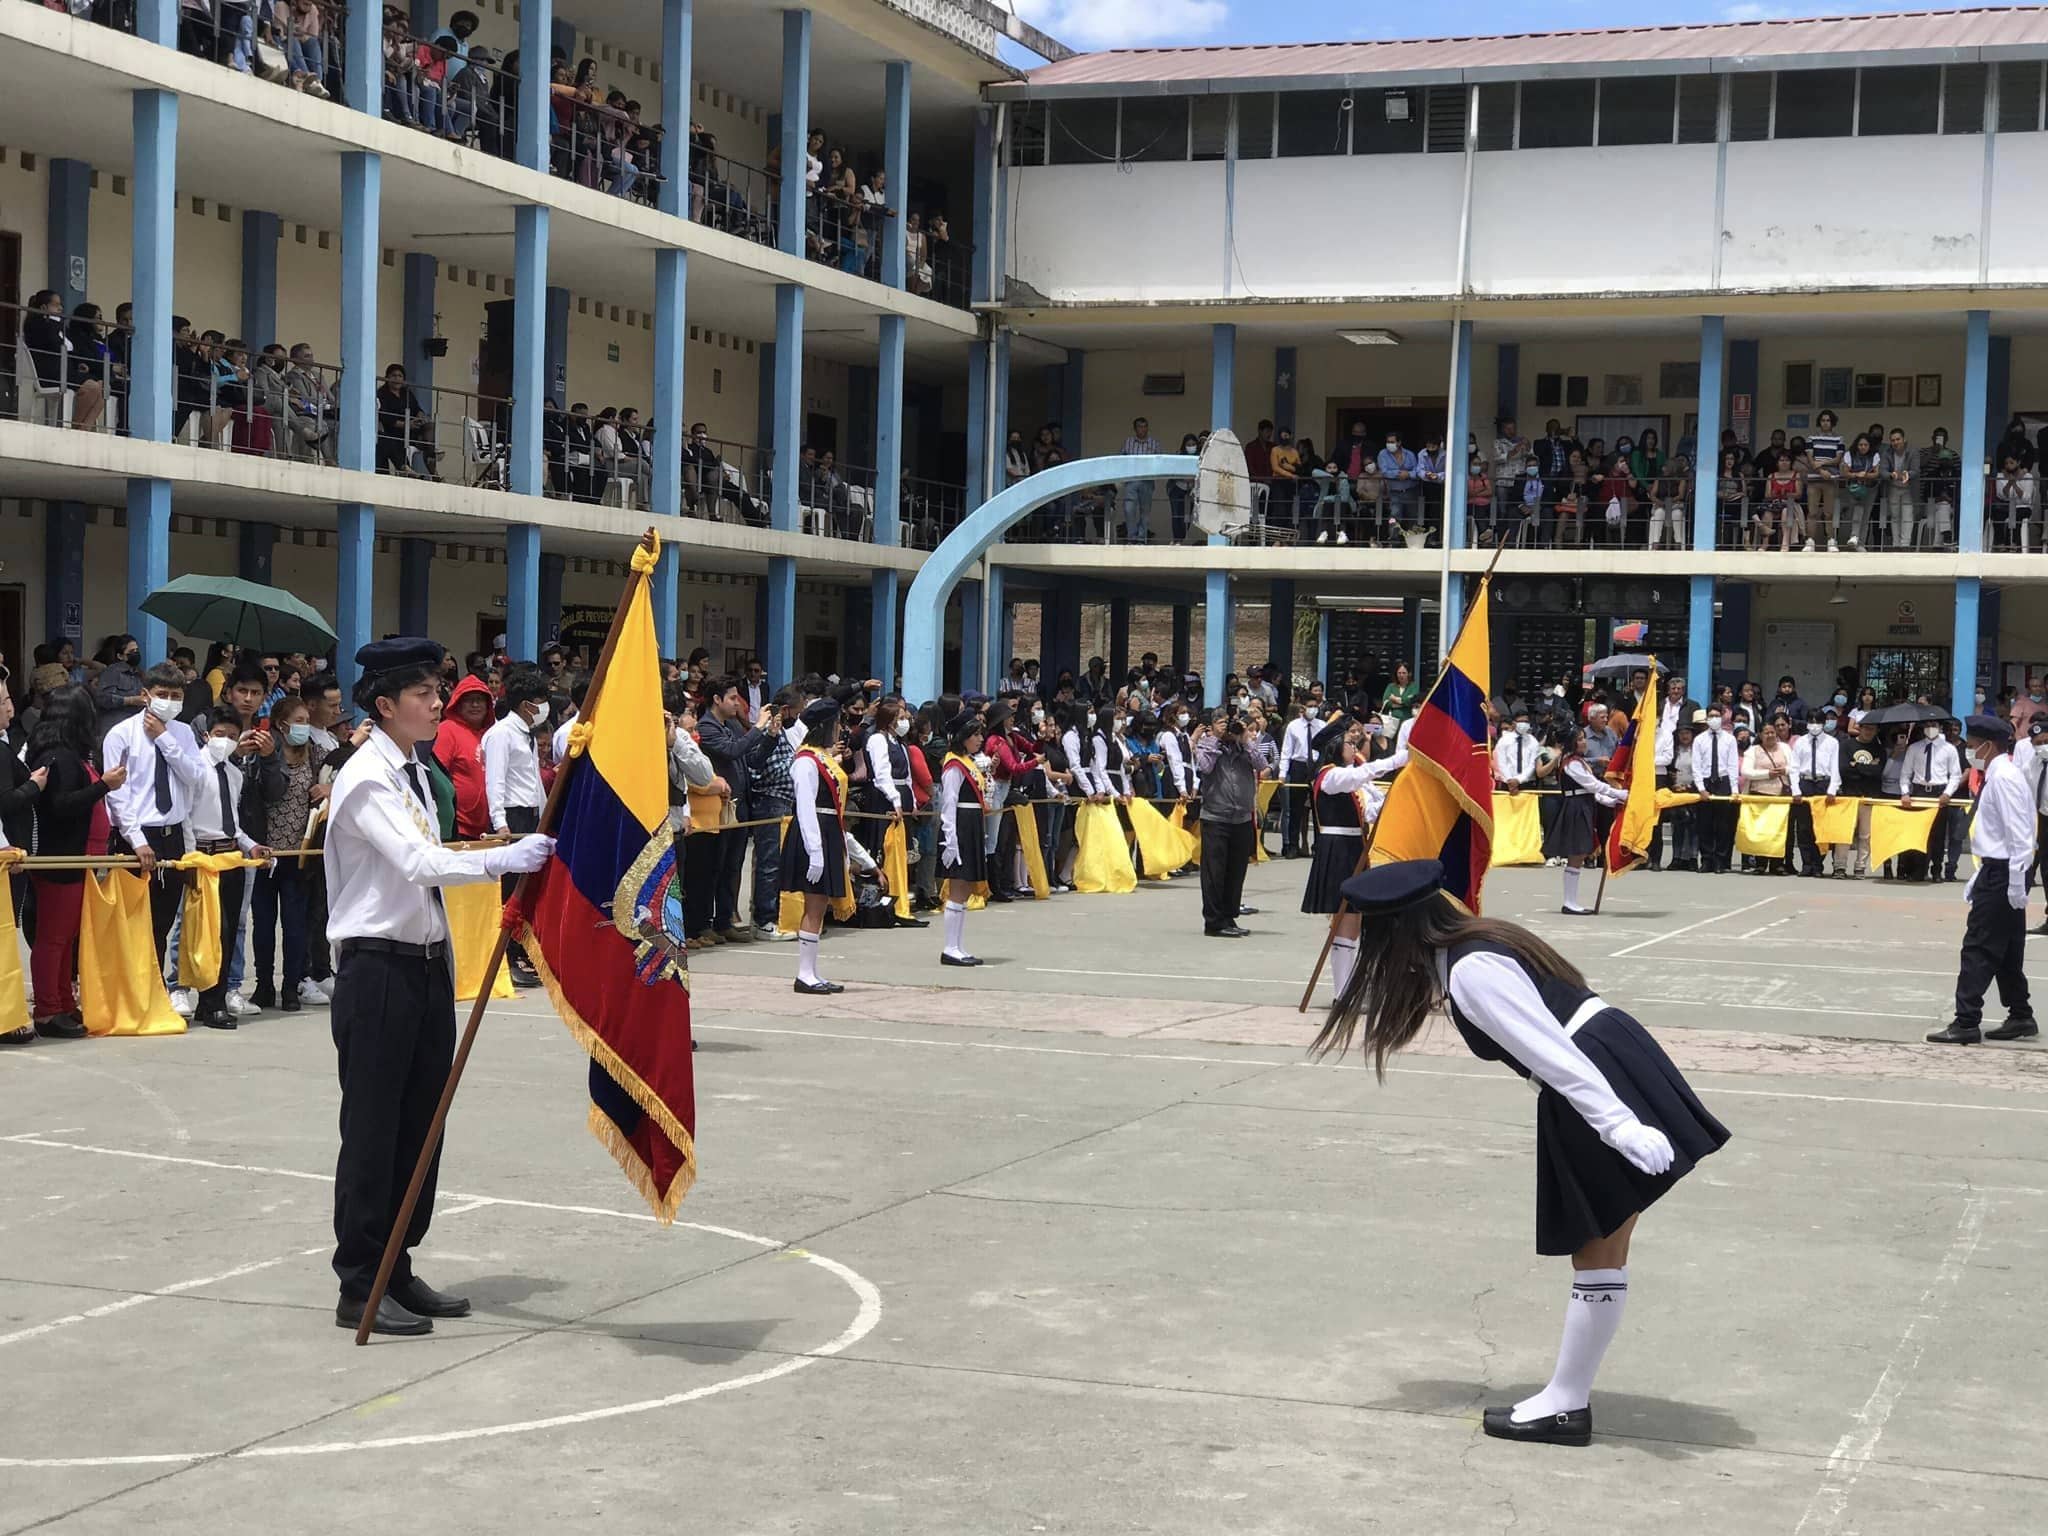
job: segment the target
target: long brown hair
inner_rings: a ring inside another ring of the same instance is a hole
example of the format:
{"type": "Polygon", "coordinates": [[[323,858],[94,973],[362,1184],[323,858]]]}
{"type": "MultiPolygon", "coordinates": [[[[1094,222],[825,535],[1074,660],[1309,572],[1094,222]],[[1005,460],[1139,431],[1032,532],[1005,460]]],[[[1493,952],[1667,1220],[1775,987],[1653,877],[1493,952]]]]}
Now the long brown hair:
{"type": "Polygon", "coordinates": [[[1435,960],[1440,952],[1465,942],[1484,941],[1502,946],[1541,974],[1583,988],[1583,975],[1552,946],[1527,929],[1507,921],[1471,916],[1446,899],[1432,899],[1379,920],[1368,916],[1361,925],[1357,958],[1347,985],[1333,1001],[1328,1016],[1308,1050],[1312,1058],[1347,1054],[1363,1020],[1360,1052],[1371,1056],[1376,1073],[1383,1081],[1387,1057],[1410,1043],[1444,995],[1435,960]]]}

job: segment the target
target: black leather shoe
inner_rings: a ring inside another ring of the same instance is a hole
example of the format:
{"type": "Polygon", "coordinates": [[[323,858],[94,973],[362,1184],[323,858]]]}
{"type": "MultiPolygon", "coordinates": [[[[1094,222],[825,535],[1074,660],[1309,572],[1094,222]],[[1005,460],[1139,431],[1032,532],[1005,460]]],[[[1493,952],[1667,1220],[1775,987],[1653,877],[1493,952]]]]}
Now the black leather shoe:
{"type": "Polygon", "coordinates": [[[945,966],[962,967],[977,967],[982,965],[983,961],[978,957],[971,956],[957,957],[942,951],[940,958],[940,963],[945,966]]]}
{"type": "Polygon", "coordinates": [[[57,1015],[34,1023],[34,1034],[45,1038],[60,1039],[83,1039],[89,1034],[79,1014],[74,1012],[57,1015]]]}
{"type": "Polygon", "coordinates": [[[1011,902],[1015,899],[1007,892],[991,888],[986,899],[991,903],[1006,904],[1011,902]]]}
{"type": "Polygon", "coordinates": [[[1925,1038],[1928,1043],[1963,1045],[1975,1045],[1981,1043],[1983,1036],[1980,1026],[1951,1024],[1944,1029],[1927,1034],[1925,1038]]]}
{"type": "Polygon", "coordinates": [[[2037,1020],[2031,1016],[2021,1017],[2009,1017],[1998,1027],[1983,1031],[1983,1038],[2000,1041],[2036,1038],[2040,1033],[2037,1020]]]}
{"type": "MultiPolygon", "coordinates": [[[[406,1337],[422,1336],[432,1333],[432,1321],[409,1311],[387,1294],[379,1303],[371,1329],[372,1334],[406,1337]]],[[[364,1313],[364,1300],[343,1297],[338,1303],[335,1314],[336,1326],[354,1331],[360,1324],[364,1313]]]]}
{"type": "Polygon", "coordinates": [[[811,983],[799,979],[794,982],[794,992],[803,995],[835,995],[844,991],[843,985],[829,981],[811,983]]]}
{"type": "Polygon", "coordinates": [[[1486,1436],[1518,1442],[1583,1446],[1590,1444],[1592,1425],[1590,1408],[1556,1413],[1525,1422],[1513,1420],[1511,1406],[1484,1409],[1483,1428],[1486,1436]]]}
{"type": "Polygon", "coordinates": [[[470,1315],[472,1308],[467,1298],[437,1292],[415,1276],[403,1284],[394,1284],[387,1294],[409,1312],[424,1318],[458,1318],[470,1315]]]}
{"type": "Polygon", "coordinates": [[[1223,928],[1205,930],[1206,936],[1232,938],[1240,938],[1249,936],[1247,931],[1233,923],[1223,928]]]}
{"type": "Polygon", "coordinates": [[[1255,906],[1249,905],[1241,905],[1238,910],[1237,916],[1243,916],[1258,915],[1260,909],[1255,906]]]}
{"type": "Polygon", "coordinates": [[[897,916],[894,920],[894,926],[901,928],[926,929],[930,926],[929,920],[897,916]]]}
{"type": "Polygon", "coordinates": [[[303,1004],[294,985],[278,997],[277,1006],[281,1012],[294,1012],[302,1010],[303,1004]]]}
{"type": "Polygon", "coordinates": [[[219,1030],[235,1030],[238,1026],[236,1018],[224,1009],[220,1009],[195,1015],[193,1022],[207,1028],[219,1030]]]}
{"type": "Polygon", "coordinates": [[[250,996],[250,1002],[255,1006],[266,1010],[278,1006],[279,997],[273,984],[260,982],[250,996]]]}

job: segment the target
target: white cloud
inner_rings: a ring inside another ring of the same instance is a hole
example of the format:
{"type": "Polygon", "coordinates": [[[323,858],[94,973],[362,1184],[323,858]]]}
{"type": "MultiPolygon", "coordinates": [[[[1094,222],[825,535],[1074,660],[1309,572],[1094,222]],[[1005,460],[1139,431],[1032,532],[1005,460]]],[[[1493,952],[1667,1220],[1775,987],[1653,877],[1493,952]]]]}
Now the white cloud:
{"type": "Polygon", "coordinates": [[[1016,13],[1061,41],[1080,49],[1092,49],[1190,43],[1205,39],[1227,20],[1227,0],[1010,0],[1016,13]]]}

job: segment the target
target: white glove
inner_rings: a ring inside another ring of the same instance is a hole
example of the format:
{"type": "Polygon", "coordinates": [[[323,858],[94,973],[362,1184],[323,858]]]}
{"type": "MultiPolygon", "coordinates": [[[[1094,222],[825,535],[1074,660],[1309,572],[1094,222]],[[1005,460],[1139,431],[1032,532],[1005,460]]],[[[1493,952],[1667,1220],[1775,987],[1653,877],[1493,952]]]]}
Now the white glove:
{"type": "MultiPolygon", "coordinates": [[[[2008,893],[2009,904],[2013,910],[2024,912],[2028,904],[2028,891],[2023,877],[2020,884],[2009,886],[2008,893]]],[[[2015,866],[2019,868],[2019,861],[2015,861],[2015,866]]]]}
{"type": "Polygon", "coordinates": [[[1674,1161],[1674,1153],[1668,1138],[1660,1131],[1633,1118],[1603,1135],[1607,1144],[1622,1155],[1638,1169],[1646,1174],[1659,1175],[1669,1171],[1674,1161]]]}
{"type": "Polygon", "coordinates": [[[817,883],[822,881],[825,869],[824,860],[820,857],[811,860],[808,865],[806,878],[809,883],[817,883]]]}
{"type": "Polygon", "coordinates": [[[546,835],[530,834],[509,845],[485,850],[484,866],[487,873],[494,877],[535,872],[544,867],[553,855],[556,840],[546,835]]]}

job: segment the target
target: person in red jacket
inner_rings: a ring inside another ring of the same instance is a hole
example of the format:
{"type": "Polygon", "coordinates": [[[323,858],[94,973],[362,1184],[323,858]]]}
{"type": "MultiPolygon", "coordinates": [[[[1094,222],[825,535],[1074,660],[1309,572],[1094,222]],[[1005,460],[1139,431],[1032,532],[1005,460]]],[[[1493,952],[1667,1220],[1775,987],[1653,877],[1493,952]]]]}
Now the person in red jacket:
{"type": "Polygon", "coordinates": [[[1037,767],[1036,740],[1015,728],[1013,708],[1007,701],[997,701],[987,712],[984,752],[990,757],[991,814],[996,814],[997,825],[987,831],[989,901],[1002,902],[1030,897],[1032,891],[1015,887],[1018,841],[1015,814],[1003,815],[998,812],[1014,796],[1022,800],[1025,780],[1037,767]]]}
{"type": "Polygon", "coordinates": [[[467,840],[490,835],[491,822],[480,750],[482,736],[494,718],[494,699],[488,685],[473,675],[464,677],[453,689],[435,738],[434,755],[455,786],[456,837],[467,840]]]}

